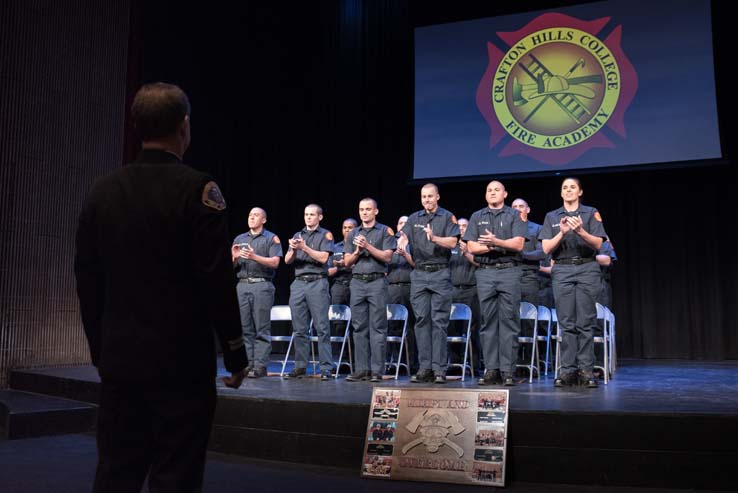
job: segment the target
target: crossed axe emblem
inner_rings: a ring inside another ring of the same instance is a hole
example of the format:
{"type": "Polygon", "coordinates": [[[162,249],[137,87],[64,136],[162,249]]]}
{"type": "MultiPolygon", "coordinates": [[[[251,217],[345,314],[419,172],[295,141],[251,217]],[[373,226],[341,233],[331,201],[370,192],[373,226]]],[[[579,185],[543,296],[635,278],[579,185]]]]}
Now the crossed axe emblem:
{"type": "Polygon", "coordinates": [[[534,55],[528,54],[532,61],[528,66],[521,64],[521,69],[535,82],[527,84],[522,84],[514,77],[512,92],[514,106],[523,106],[535,99],[542,98],[524,120],[526,122],[551,98],[563,111],[577,123],[581,123],[577,111],[581,109],[588,114],[592,113],[582,102],[579,98],[593,99],[596,95],[592,89],[582,85],[586,83],[602,83],[602,75],[593,75],[577,77],[570,77],[574,72],[585,65],[584,58],[579,58],[565,75],[555,75],[539,60],[534,55]],[[535,74],[528,68],[532,65],[538,65],[541,71],[535,74]],[[564,103],[565,98],[572,99],[564,103]]]}

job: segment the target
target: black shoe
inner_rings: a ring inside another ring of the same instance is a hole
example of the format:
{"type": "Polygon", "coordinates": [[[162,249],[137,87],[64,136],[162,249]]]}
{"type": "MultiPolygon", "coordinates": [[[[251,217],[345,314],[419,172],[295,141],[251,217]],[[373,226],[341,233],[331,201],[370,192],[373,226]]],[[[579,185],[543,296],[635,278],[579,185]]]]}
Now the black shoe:
{"type": "Polygon", "coordinates": [[[320,377],[321,381],[327,381],[333,378],[333,374],[331,370],[327,369],[321,371],[321,373],[320,377]]]}
{"type": "Polygon", "coordinates": [[[508,387],[515,386],[516,384],[514,379],[511,374],[507,373],[506,373],[503,378],[503,385],[508,387]]]}
{"type": "Polygon", "coordinates": [[[592,372],[581,372],[578,376],[579,385],[583,386],[587,388],[598,388],[598,383],[592,372]]]}
{"type": "Polygon", "coordinates": [[[305,377],[306,375],[306,368],[296,368],[284,376],[285,379],[301,379],[305,377]]]}
{"type": "Polygon", "coordinates": [[[421,370],[411,377],[410,382],[413,383],[430,383],[434,382],[434,373],[430,368],[425,370],[421,370]]]}
{"type": "Polygon", "coordinates": [[[370,378],[370,382],[377,383],[383,381],[383,375],[379,373],[376,373],[372,372],[370,378]]]}
{"type": "Polygon", "coordinates": [[[248,375],[249,378],[257,378],[266,377],[267,375],[267,369],[264,367],[256,367],[249,372],[248,375]]]}
{"type": "Polygon", "coordinates": [[[435,376],[434,383],[439,384],[443,384],[447,383],[446,374],[442,372],[438,372],[435,376]]]}
{"type": "Polygon", "coordinates": [[[478,383],[480,385],[501,385],[503,382],[501,374],[498,368],[494,370],[486,370],[481,378],[479,378],[478,383]]]}
{"type": "Polygon", "coordinates": [[[356,371],[346,377],[346,381],[352,382],[357,381],[364,381],[369,379],[371,375],[369,371],[356,371]]]}
{"type": "Polygon", "coordinates": [[[556,379],[554,383],[555,387],[561,388],[566,387],[570,387],[576,385],[578,382],[578,378],[577,374],[574,373],[570,374],[562,375],[556,379]]]}

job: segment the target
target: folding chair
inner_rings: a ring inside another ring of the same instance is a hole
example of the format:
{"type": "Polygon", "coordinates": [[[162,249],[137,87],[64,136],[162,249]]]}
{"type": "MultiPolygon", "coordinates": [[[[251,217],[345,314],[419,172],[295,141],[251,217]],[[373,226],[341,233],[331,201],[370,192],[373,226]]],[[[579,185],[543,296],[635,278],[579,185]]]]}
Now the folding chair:
{"type": "Polygon", "coordinates": [[[611,376],[616,372],[617,366],[616,338],[615,327],[615,316],[613,312],[608,308],[606,308],[607,312],[607,317],[609,325],[608,329],[609,329],[610,358],[611,376]]]}
{"type": "Polygon", "coordinates": [[[556,324],[556,334],[552,335],[551,339],[556,341],[555,356],[554,374],[554,378],[558,378],[560,371],[560,344],[562,339],[562,335],[561,330],[558,323],[557,317],[557,313],[555,308],[551,308],[551,318],[552,324],[556,324]]]}
{"type": "Polygon", "coordinates": [[[595,335],[592,341],[596,344],[603,344],[603,365],[601,366],[595,364],[594,368],[601,369],[604,376],[604,383],[608,385],[611,370],[609,361],[609,353],[610,349],[609,342],[609,322],[607,314],[608,310],[604,306],[599,303],[596,303],[597,317],[597,321],[602,323],[603,331],[602,335],[595,335]]]}
{"type": "Polygon", "coordinates": [[[396,336],[388,335],[386,339],[386,343],[399,343],[398,359],[396,363],[391,356],[385,365],[389,368],[396,367],[395,376],[396,381],[399,377],[400,366],[404,366],[408,375],[410,374],[409,359],[409,350],[406,343],[406,334],[408,314],[408,310],[404,305],[398,304],[387,304],[387,317],[388,321],[403,321],[402,336],[396,336]],[[406,363],[401,363],[403,347],[405,349],[406,363]]]}
{"type": "Polygon", "coordinates": [[[465,335],[457,336],[447,336],[447,343],[451,344],[456,343],[464,343],[464,356],[463,363],[450,363],[450,357],[448,367],[460,367],[462,370],[461,382],[465,380],[466,370],[468,369],[471,377],[474,377],[473,368],[473,360],[471,342],[471,330],[472,314],[471,309],[468,305],[460,303],[453,303],[451,308],[450,317],[450,321],[458,320],[461,321],[467,321],[465,335]]]}
{"type": "MultiPolygon", "coordinates": [[[[552,316],[551,311],[548,307],[541,305],[537,306],[538,314],[538,323],[544,324],[546,331],[546,335],[537,335],[537,341],[546,343],[544,366],[544,375],[547,376],[549,371],[550,361],[550,345],[552,334],[551,335],[552,325],[552,316]]],[[[540,356],[539,361],[540,363],[540,356]]]]}
{"type": "MultiPolygon", "coordinates": [[[[291,323],[292,318],[291,315],[291,311],[289,305],[274,305],[271,309],[270,318],[271,322],[283,322],[287,321],[291,323]]],[[[288,342],[288,347],[282,365],[280,376],[284,376],[285,369],[288,361],[294,362],[294,360],[288,360],[293,343],[292,327],[290,327],[290,335],[271,335],[271,342],[288,342]]]]}
{"type": "Polygon", "coordinates": [[[518,340],[519,344],[532,344],[530,364],[517,364],[516,367],[528,368],[530,374],[529,378],[529,382],[532,382],[534,370],[537,374],[538,380],[540,380],[540,371],[538,367],[537,333],[538,310],[536,306],[528,302],[524,301],[520,303],[520,317],[521,327],[523,321],[526,320],[532,321],[533,325],[533,332],[531,337],[519,335],[518,340]]]}
{"type": "MultiPolygon", "coordinates": [[[[337,336],[331,335],[330,342],[333,344],[341,343],[341,348],[338,360],[333,363],[337,366],[334,378],[337,378],[340,371],[341,365],[348,365],[350,373],[353,373],[353,369],[351,347],[349,339],[350,335],[351,311],[349,306],[340,304],[329,305],[328,314],[329,322],[340,321],[346,322],[343,331],[343,335],[337,336]],[[345,348],[348,347],[348,362],[342,362],[345,348]]],[[[316,374],[316,365],[318,362],[315,357],[315,344],[319,343],[319,338],[314,332],[312,320],[311,319],[310,330],[311,354],[312,356],[313,374],[316,374]]]]}

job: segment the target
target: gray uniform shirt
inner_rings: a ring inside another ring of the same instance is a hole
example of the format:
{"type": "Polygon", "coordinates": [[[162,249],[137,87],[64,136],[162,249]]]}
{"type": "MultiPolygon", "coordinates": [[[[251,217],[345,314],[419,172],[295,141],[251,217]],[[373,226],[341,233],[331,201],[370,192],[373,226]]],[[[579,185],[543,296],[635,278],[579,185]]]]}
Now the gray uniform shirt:
{"type": "MultiPolygon", "coordinates": [[[[282,247],[277,236],[273,233],[263,228],[261,233],[254,235],[249,231],[236,237],[233,242],[233,246],[244,244],[250,245],[256,254],[265,257],[283,256],[282,247]]],[[[238,279],[261,277],[273,280],[276,270],[263,265],[254,260],[248,259],[238,258],[234,267],[238,279]]]]}
{"type": "MultiPolygon", "coordinates": [[[[525,238],[528,232],[527,224],[522,220],[518,211],[509,206],[505,205],[498,209],[486,207],[475,212],[470,217],[464,240],[478,242],[480,236],[488,231],[492,233],[498,238],[504,240],[520,237],[525,238]]],[[[475,254],[474,259],[478,264],[488,264],[514,262],[519,262],[521,258],[519,252],[505,249],[501,247],[494,247],[494,249],[484,254],[475,254]]]]}
{"type": "Polygon", "coordinates": [[[455,218],[451,212],[439,207],[434,213],[429,214],[424,210],[418,211],[410,215],[402,230],[406,234],[416,266],[435,264],[448,264],[451,254],[451,250],[440,246],[428,240],[424,229],[429,223],[435,236],[444,237],[460,237],[460,231],[455,218]]]}
{"type": "MultiPolygon", "coordinates": [[[[325,252],[332,254],[334,250],[332,234],[324,228],[319,227],[312,231],[308,231],[306,227],[291,238],[297,239],[300,235],[307,246],[316,251],[325,252]]],[[[327,275],[328,263],[322,264],[316,261],[305,252],[301,250],[296,250],[293,264],[295,268],[295,275],[314,274],[323,274],[327,275]]]]}
{"type": "MultiPolygon", "coordinates": [[[[607,236],[599,212],[593,207],[586,206],[580,204],[578,211],[568,212],[562,207],[548,213],[547,214],[539,234],[539,240],[551,239],[559,233],[560,229],[560,220],[565,216],[581,216],[584,229],[592,235],[600,237],[604,240],[607,236]]],[[[551,252],[551,256],[554,261],[558,259],[567,259],[577,257],[589,257],[593,258],[597,252],[593,249],[574,231],[569,231],[563,238],[556,249],[551,252]]]]}
{"type": "MultiPolygon", "coordinates": [[[[369,244],[380,250],[395,250],[397,247],[397,242],[393,232],[385,225],[376,222],[371,228],[366,228],[362,225],[355,228],[350,232],[344,247],[344,253],[353,253],[357,247],[353,244],[353,240],[359,235],[363,235],[369,244]]],[[[388,268],[388,264],[377,259],[365,249],[360,252],[356,261],[353,267],[353,274],[363,274],[386,273],[388,268]]]]}

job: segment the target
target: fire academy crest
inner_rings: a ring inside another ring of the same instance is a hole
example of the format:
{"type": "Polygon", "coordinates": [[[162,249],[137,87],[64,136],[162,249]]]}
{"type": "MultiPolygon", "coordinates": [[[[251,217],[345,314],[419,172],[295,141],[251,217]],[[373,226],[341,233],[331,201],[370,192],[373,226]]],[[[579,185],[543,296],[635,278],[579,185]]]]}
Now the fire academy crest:
{"type": "Polygon", "coordinates": [[[506,52],[488,41],[489,65],[477,91],[477,105],[491,129],[490,147],[494,149],[507,136],[506,144],[499,152],[500,157],[522,154],[544,163],[555,165],[569,163],[591,148],[616,146],[603,130],[607,128],[625,138],[624,113],[636,93],[638,82],[636,72],[620,47],[622,26],[615,27],[603,41],[598,35],[610,20],[606,18],[590,21],[582,21],[562,14],[550,13],[541,15],[517,32],[496,33],[507,46],[506,52]]]}

